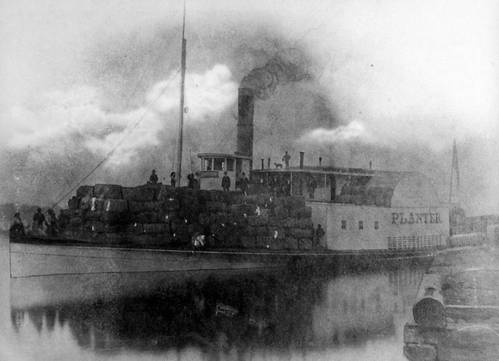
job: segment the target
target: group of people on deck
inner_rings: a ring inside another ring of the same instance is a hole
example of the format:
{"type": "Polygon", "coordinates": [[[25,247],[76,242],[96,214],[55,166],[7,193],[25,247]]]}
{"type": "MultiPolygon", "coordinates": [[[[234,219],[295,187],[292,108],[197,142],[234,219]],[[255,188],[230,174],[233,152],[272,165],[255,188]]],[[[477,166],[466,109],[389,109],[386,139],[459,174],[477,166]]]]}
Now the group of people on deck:
{"type": "MultiPolygon", "coordinates": [[[[244,195],[247,195],[248,188],[249,184],[249,180],[245,173],[243,172],[242,172],[240,177],[239,178],[236,182],[236,188],[239,188],[244,195]]],[[[225,171],[222,180],[221,184],[223,191],[227,192],[230,191],[231,181],[230,177],[227,175],[227,171],[225,171]]]]}
{"type": "MultiPolygon", "coordinates": [[[[199,181],[196,179],[195,174],[191,173],[187,175],[188,185],[189,188],[195,189],[199,188],[199,181]]],[[[155,169],[153,169],[151,174],[149,178],[148,184],[158,184],[159,180],[158,176],[155,169]]],[[[170,184],[172,187],[176,187],[177,183],[176,172],[171,172],[170,175],[170,184]]]]}
{"type": "MultiPolygon", "coordinates": [[[[58,219],[53,209],[47,209],[47,216],[43,213],[41,208],[38,208],[33,217],[31,228],[32,235],[47,236],[56,236],[59,232],[59,225],[62,219],[58,219]]],[[[14,214],[12,225],[11,224],[10,230],[11,234],[22,235],[26,235],[26,230],[19,211],[14,214]]]]}

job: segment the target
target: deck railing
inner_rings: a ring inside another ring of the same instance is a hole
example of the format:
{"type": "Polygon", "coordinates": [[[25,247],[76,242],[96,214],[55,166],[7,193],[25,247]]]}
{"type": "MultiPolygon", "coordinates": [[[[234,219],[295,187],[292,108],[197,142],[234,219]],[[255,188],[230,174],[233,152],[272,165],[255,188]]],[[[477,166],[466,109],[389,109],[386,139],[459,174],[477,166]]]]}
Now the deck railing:
{"type": "Polygon", "coordinates": [[[426,249],[437,248],[446,246],[446,243],[444,239],[441,234],[434,234],[430,235],[422,235],[400,236],[388,236],[388,249],[394,250],[411,249],[426,249]]]}

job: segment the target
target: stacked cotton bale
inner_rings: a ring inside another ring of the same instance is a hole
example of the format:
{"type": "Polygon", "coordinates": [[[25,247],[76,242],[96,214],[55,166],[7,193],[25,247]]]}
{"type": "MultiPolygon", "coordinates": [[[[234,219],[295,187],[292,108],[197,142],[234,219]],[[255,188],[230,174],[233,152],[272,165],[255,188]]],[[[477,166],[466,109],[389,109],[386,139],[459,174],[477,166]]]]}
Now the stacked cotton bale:
{"type": "Polygon", "coordinates": [[[243,230],[243,235],[241,241],[243,247],[250,248],[285,249],[311,249],[313,245],[313,237],[314,233],[311,218],[311,207],[306,207],[303,197],[290,197],[274,198],[269,195],[258,195],[249,197],[247,201],[254,208],[246,210],[247,220],[247,225],[243,230]]]}
{"type": "Polygon", "coordinates": [[[94,186],[85,185],[78,188],[75,196],[68,201],[68,209],[61,213],[60,220],[64,233],[67,235],[80,237],[90,235],[94,236],[99,235],[109,236],[118,233],[128,221],[128,203],[122,198],[122,187],[119,185],[107,184],[98,184],[94,186]]]}
{"type": "Polygon", "coordinates": [[[162,243],[167,244],[172,241],[171,232],[171,221],[172,217],[168,209],[172,209],[174,213],[178,211],[178,201],[174,200],[173,188],[159,184],[148,184],[135,187],[129,187],[123,188],[123,198],[128,204],[129,221],[126,230],[130,237],[134,242],[143,243],[152,242],[159,239],[162,243]],[[172,199],[171,203],[168,201],[170,196],[172,199]],[[174,207],[169,204],[174,202],[174,207]]]}
{"type": "Polygon", "coordinates": [[[162,185],[146,185],[135,187],[122,187],[114,185],[99,184],[95,186],[82,186],[68,204],[69,209],[65,211],[67,229],[92,234],[119,234],[128,241],[143,243],[159,241],[163,244],[177,245],[182,247],[190,245],[192,237],[198,234],[205,234],[208,246],[218,248],[308,249],[313,248],[313,225],[311,219],[311,207],[306,207],[303,197],[288,197],[276,198],[268,194],[254,194],[247,197],[238,192],[195,190],[183,187],[178,188],[162,185]]]}

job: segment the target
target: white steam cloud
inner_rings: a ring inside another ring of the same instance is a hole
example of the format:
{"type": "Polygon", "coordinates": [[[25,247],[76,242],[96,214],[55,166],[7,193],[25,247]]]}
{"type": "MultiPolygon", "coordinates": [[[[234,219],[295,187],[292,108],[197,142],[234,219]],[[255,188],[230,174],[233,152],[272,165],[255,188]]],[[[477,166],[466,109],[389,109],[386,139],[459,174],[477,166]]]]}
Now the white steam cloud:
{"type": "Polygon", "coordinates": [[[299,142],[317,144],[329,144],[341,142],[356,141],[360,141],[368,143],[371,143],[373,140],[372,136],[368,133],[364,124],[359,121],[352,121],[351,123],[333,129],[317,128],[306,133],[299,139],[299,142]]]}
{"type": "MultiPolygon", "coordinates": [[[[38,103],[29,107],[15,106],[11,113],[12,123],[11,135],[7,144],[9,148],[17,150],[50,147],[52,152],[63,154],[70,139],[74,146],[80,146],[97,155],[102,156],[108,153],[119,143],[118,147],[106,164],[109,167],[129,164],[141,150],[159,145],[161,131],[176,129],[179,98],[179,72],[170,74],[167,80],[159,82],[153,86],[146,96],[146,105],[125,113],[121,113],[103,110],[101,103],[102,96],[97,89],[90,87],[76,87],[67,92],[55,91],[44,94],[38,103]]],[[[192,121],[196,122],[209,120],[217,116],[235,101],[237,85],[232,79],[232,75],[227,66],[219,64],[203,73],[190,73],[186,75],[187,122],[192,121]]]]}

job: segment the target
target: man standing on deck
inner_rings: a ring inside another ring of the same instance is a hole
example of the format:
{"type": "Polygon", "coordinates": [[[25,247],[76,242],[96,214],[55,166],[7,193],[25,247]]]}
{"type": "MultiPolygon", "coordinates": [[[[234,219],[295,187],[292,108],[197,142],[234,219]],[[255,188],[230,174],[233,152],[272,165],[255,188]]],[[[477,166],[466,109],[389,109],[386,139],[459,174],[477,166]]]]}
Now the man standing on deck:
{"type": "Polygon", "coordinates": [[[289,162],[291,157],[288,153],[288,151],[285,151],[285,153],[283,157],[282,158],[283,163],[284,161],[285,167],[285,168],[289,168],[289,162]]]}
{"type": "Polygon", "coordinates": [[[56,236],[58,232],[57,223],[57,219],[55,213],[53,209],[48,209],[47,212],[47,217],[48,221],[46,222],[47,226],[47,234],[50,236],[56,236]]]}
{"type": "Polygon", "coordinates": [[[158,182],[158,177],[156,173],[155,169],[153,169],[149,179],[149,183],[152,184],[157,184],[158,182]]]}
{"type": "Polygon", "coordinates": [[[24,225],[20,216],[20,212],[16,212],[14,216],[13,222],[10,228],[10,232],[20,235],[25,235],[25,230],[24,225]]]}
{"type": "Polygon", "coordinates": [[[239,184],[241,190],[245,196],[247,196],[247,192],[248,186],[249,181],[244,172],[243,171],[241,178],[239,182],[240,186],[239,184]]]}
{"type": "Polygon", "coordinates": [[[315,190],[317,187],[317,182],[316,182],[314,177],[312,176],[311,175],[309,181],[308,186],[309,198],[314,200],[315,190]]]}
{"type": "Polygon", "coordinates": [[[320,223],[319,225],[318,223],[317,228],[315,231],[314,238],[314,248],[322,246],[322,240],[325,234],[325,232],[320,223]]]}
{"type": "Polygon", "coordinates": [[[175,172],[171,172],[170,177],[170,182],[172,187],[175,187],[176,183],[176,176],[175,172]]]}
{"type": "Polygon", "coordinates": [[[46,223],[46,220],[44,215],[42,212],[41,208],[38,208],[36,213],[34,214],[32,228],[35,235],[40,235],[44,233],[44,232],[43,228],[46,223]]]}
{"type": "Polygon", "coordinates": [[[231,181],[229,176],[228,176],[226,171],[225,171],[223,176],[221,186],[222,184],[223,191],[228,192],[230,188],[230,185],[231,181]]]}

